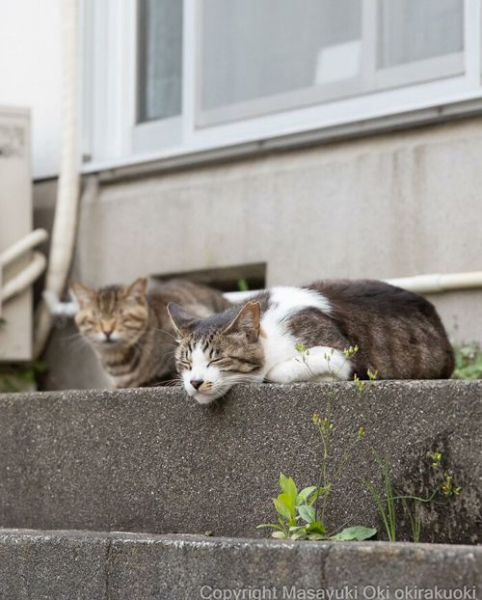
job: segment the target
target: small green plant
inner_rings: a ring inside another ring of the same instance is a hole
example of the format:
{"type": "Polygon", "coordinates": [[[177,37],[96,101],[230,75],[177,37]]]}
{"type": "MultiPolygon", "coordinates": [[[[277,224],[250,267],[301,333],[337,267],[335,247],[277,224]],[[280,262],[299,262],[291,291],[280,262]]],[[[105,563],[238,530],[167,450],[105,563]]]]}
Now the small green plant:
{"type": "MultiPolygon", "coordinates": [[[[414,495],[403,495],[397,492],[393,485],[390,465],[387,460],[382,461],[378,455],[374,453],[382,475],[383,491],[379,491],[368,481],[363,482],[374,500],[382,520],[389,541],[396,541],[397,535],[397,502],[402,501],[404,514],[408,517],[410,524],[412,541],[419,542],[421,533],[420,506],[435,501],[436,497],[441,495],[445,497],[458,496],[461,491],[461,487],[455,484],[453,473],[448,470],[443,470],[439,479],[440,483],[436,485],[431,494],[425,498],[414,495]]],[[[443,455],[440,451],[436,450],[428,454],[432,469],[441,471],[443,455]]]]}
{"type": "Polygon", "coordinates": [[[278,523],[264,524],[257,527],[274,529],[272,536],[278,538],[298,540],[364,540],[373,537],[377,529],[359,526],[348,527],[337,533],[326,533],[325,518],[331,496],[337,481],[343,469],[349,460],[354,448],[365,437],[365,429],[361,426],[357,428],[356,434],[346,448],[334,470],[330,470],[331,448],[331,438],[336,428],[331,419],[331,402],[328,401],[326,416],[322,417],[318,412],[313,415],[312,420],[318,431],[321,445],[321,465],[318,485],[309,486],[299,491],[293,479],[281,473],[279,481],[281,492],[273,501],[275,509],[278,515],[278,523]]]}
{"type": "Polygon", "coordinates": [[[43,362],[38,361],[24,364],[6,364],[0,366],[0,393],[11,393],[29,391],[35,388],[37,376],[46,370],[46,366],[43,362]]]}
{"type": "MultiPolygon", "coordinates": [[[[366,390],[366,381],[360,379],[357,373],[354,373],[353,377],[353,381],[358,391],[359,395],[363,395],[366,390]]],[[[350,346],[349,348],[343,350],[345,357],[349,360],[356,354],[360,351],[358,345],[353,346],[355,347],[350,346]]],[[[373,371],[369,368],[367,371],[367,376],[369,381],[373,381],[377,380],[378,376],[378,370],[373,371]]]]}
{"type": "Polygon", "coordinates": [[[453,374],[453,378],[458,379],[482,379],[482,347],[477,343],[475,342],[458,348],[454,347],[455,365],[455,369],[453,374]]]}
{"type": "Polygon", "coordinates": [[[350,347],[343,350],[343,353],[347,359],[351,359],[359,350],[359,348],[356,344],[354,347],[350,346],[350,347]]]}
{"type": "MultiPolygon", "coordinates": [[[[38,374],[46,370],[45,364],[37,360],[36,362],[20,364],[4,364],[0,365],[0,393],[12,393],[16,392],[29,391],[36,386],[36,379],[38,374]]],[[[0,331],[8,323],[5,319],[0,317],[0,331]]]]}
{"type": "Polygon", "coordinates": [[[282,474],[280,474],[279,484],[282,492],[273,501],[275,509],[278,514],[278,524],[267,524],[259,525],[258,528],[271,528],[276,530],[271,537],[286,539],[320,539],[324,538],[325,532],[324,526],[321,522],[316,520],[315,510],[313,504],[321,491],[315,486],[311,486],[298,491],[297,487],[293,479],[282,474]],[[300,525],[300,521],[304,521],[304,525],[300,525]]]}
{"type": "Polygon", "coordinates": [[[389,541],[396,541],[396,517],[395,494],[392,482],[390,466],[387,461],[383,461],[376,455],[375,457],[381,471],[383,486],[383,492],[379,492],[370,482],[366,481],[364,483],[375,502],[383,522],[389,541]]]}
{"type": "Polygon", "coordinates": [[[431,465],[434,469],[440,467],[442,459],[442,453],[438,451],[434,451],[428,454],[432,461],[431,465]]]}
{"type": "MultiPolygon", "coordinates": [[[[311,370],[308,360],[310,353],[310,349],[305,346],[301,341],[294,344],[294,348],[298,354],[297,361],[302,362],[313,376],[315,375],[311,370]]],[[[327,375],[331,376],[336,379],[338,378],[339,370],[337,371],[331,367],[331,361],[336,350],[333,347],[329,352],[325,353],[324,357],[328,364],[327,375]]],[[[366,386],[366,382],[360,379],[356,372],[353,377],[353,381],[359,394],[363,396],[366,386]]],[[[343,349],[342,352],[347,360],[351,360],[354,355],[359,352],[359,347],[356,345],[343,349]]],[[[375,381],[378,375],[378,371],[372,371],[368,368],[367,373],[368,379],[371,381],[375,381]]]]}
{"type": "Polygon", "coordinates": [[[360,396],[364,393],[366,386],[366,381],[360,379],[358,375],[355,373],[353,377],[353,381],[360,396]]]}
{"type": "Polygon", "coordinates": [[[306,364],[307,363],[307,359],[310,353],[308,348],[307,350],[306,346],[301,342],[297,342],[294,347],[296,351],[299,355],[295,360],[300,361],[306,364]]]}
{"type": "Polygon", "coordinates": [[[411,533],[411,540],[416,543],[420,541],[421,531],[422,526],[420,518],[419,509],[419,501],[415,498],[410,504],[410,501],[404,497],[400,497],[403,505],[404,514],[408,517],[410,525],[411,533]]]}
{"type": "Polygon", "coordinates": [[[324,418],[319,413],[315,413],[312,417],[312,421],[318,430],[321,446],[321,460],[320,477],[318,487],[321,491],[317,504],[320,505],[320,511],[321,519],[324,520],[325,516],[334,487],[350,458],[356,445],[365,437],[365,430],[363,426],[359,426],[355,435],[345,449],[339,462],[334,469],[330,469],[331,455],[332,436],[336,428],[331,419],[331,402],[329,401],[327,405],[327,412],[324,418]]]}
{"type": "Polygon", "coordinates": [[[297,342],[294,347],[299,356],[295,360],[304,364],[309,372],[313,377],[315,376],[310,367],[308,360],[310,353],[309,349],[301,342],[297,342]]]}
{"type": "Polygon", "coordinates": [[[270,528],[275,530],[272,534],[273,538],[299,540],[340,540],[349,541],[356,540],[361,541],[373,537],[376,533],[376,529],[357,526],[346,528],[336,534],[327,534],[324,524],[317,514],[315,506],[316,500],[324,491],[317,486],[309,486],[299,491],[293,479],[281,473],[279,481],[281,492],[273,501],[278,517],[278,524],[262,524],[257,528],[270,528]]]}
{"type": "Polygon", "coordinates": [[[237,280],[238,289],[240,292],[244,292],[249,291],[249,285],[246,279],[245,278],[241,278],[237,280]]]}
{"type": "Polygon", "coordinates": [[[445,470],[443,473],[443,480],[440,486],[440,490],[443,495],[447,497],[456,496],[460,494],[462,487],[455,485],[454,481],[454,477],[451,471],[445,470]]]}

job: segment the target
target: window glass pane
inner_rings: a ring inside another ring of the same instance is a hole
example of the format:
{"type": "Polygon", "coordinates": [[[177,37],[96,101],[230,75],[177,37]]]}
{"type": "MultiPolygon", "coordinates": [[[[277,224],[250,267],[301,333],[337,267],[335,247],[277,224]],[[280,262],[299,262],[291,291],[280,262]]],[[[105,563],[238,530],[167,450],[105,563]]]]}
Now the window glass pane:
{"type": "Polygon", "coordinates": [[[318,85],[349,79],[357,76],[360,70],[361,46],[361,2],[352,0],[203,0],[202,91],[201,103],[203,109],[210,109],[318,85]]]}
{"type": "Polygon", "coordinates": [[[379,28],[378,61],[379,68],[389,67],[463,51],[463,0],[381,0],[379,7],[379,28]]]}
{"type": "Polygon", "coordinates": [[[163,119],[181,114],[182,98],[182,58],[183,4],[182,0],[139,0],[139,12],[138,73],[138,118],[140,122],[163,119]]]}

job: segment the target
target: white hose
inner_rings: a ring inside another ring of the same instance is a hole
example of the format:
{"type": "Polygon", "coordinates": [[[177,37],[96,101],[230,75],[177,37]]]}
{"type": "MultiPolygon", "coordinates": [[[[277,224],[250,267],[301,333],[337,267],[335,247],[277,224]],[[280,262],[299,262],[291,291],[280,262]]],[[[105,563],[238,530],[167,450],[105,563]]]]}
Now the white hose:
{"type": "Polygon", "coordinates": [[[35,251],[29,264],[15,277],[4,284],[0,291],[1,304],[5,304],[9,300],[31,286],[34,282],[43,272],[46,266],[46,258],[42,253],[35,251]]]}
{"type": "Polygon", "coordinates": [[[36,229],[9,247],[0,254],[0,268],[4,268],[19,258],[29,250],[48,239],[48,234],[46,230],[42,229],[36,229]]]}
{"type": "MultiPolygon", "coordinates": [[[[62,39],[61,43],[62,59],[62,132],[60,172],[49,262],[46,281],[46,290],[61,297],[64,290],[73,255],[77,223],[79,184],[77,133],[78,96],[77,83],[78,71],[77,66],[78,56],[78,7],[77,0],[62,0],[62,39]]],[[[38,357],[44,349],[51,329],[52,317],[46,303],[42,299],[37,312],[34,339],[34,356],[38,357]]]]}

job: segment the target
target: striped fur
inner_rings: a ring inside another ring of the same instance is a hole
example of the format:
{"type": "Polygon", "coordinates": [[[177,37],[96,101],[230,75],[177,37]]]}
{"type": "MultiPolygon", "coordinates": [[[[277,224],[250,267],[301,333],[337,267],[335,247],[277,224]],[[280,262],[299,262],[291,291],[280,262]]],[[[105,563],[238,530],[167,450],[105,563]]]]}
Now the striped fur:
{"type": "Polygon", "coordinates": [[[453,353],[442,323],[433,306],[421,296],[381,282],[365,280],[355,281],[334,280],[315,283],[304,288],[274,288],[255,297],[246,303],[202,320],[197,319],[173,304],[168,307],[181,341],[176,353],[177,369],[183,380],[187,393],[201,403],[206,404],[223,395],[235,384],[266,380],[277,383],[333,379],[349,380],[353,378],[368,379],[370,370],[379,379],[425,379],[450,378],[454,365],[453,353]],[[345,352],[351,347],[359,349],[348,359],[345,352]]]}
{"type": "Polygon", "coordinates": [[[221,294],[209,288],[181,280],[175,280],[162,284],[157,283],[147,292],[147,279],[139,279],[129,286],[109,286],[94,290],[77,283],[72,284],[72,289],[77,299],[80,309],[75,318],[79,331],[92,347],[111,382],[112,387],[121,388],[161,384],[175,374],[174,352],[177,344],[171,322],[166,309],[169,302],[176,302],[186,307],[199,317],[205,317],[230,306],[221,294]]]}

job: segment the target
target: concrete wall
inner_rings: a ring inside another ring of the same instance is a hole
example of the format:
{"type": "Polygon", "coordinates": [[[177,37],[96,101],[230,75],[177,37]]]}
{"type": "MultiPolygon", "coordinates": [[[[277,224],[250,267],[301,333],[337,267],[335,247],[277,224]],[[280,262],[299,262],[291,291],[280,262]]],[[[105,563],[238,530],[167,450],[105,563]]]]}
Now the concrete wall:
{"type": "Polygon", "coordinates": [[[127,182],[123,181],[99,188],[98,193],[85,194],[82,207],[76,269],[81,278],[93,284],[135,277],[141,272],[151,273],[267,261],[269,284],[309,281],[315,277],[399,277],[420,273],[478,270],[481,266],[482,233],[482,168],[482,119],[465,122],[338,144],[127,182]]]}
{"type": "Polygon", "coordinates": [[[57,173],[60,153],[60,114],[61,80],[60,22],[61,0],[16,0],[0,2],[0,104],[27,107],[32,111],[33,172],[36,178],[51,176],[57,173]]]}
{"type": "MultiPolygon", "coordinates": [[[[121,175],[102,184],[93,175],[87,180],[80,213],[80,228],[73,276],[90,285],[129,280],[144,274],[155,274],[266,262],[268,285],[304,283],[327,277],[393,278],[421,274],[482,270],[482,118],[460,121],[260,157],[182,171],[125,179],[121,175]]],[[[454,341],[482,340],[482,291],[433,297],[454,341]]],[[[44,184],[35,190],[45,208],[47,190],[44,184]]]]}
{"type": "MultiPolygon", "coordinates": [[[[482,544],[482,382],[446,382],[370,382],[362,396],[353,383],[238,386],[217,402],[207,406],[186,397],[184,390],[172,388],[0,395],[2,430],[0,438],[0,524],[12,528],[202,534],[210,531],[214,536],[265,537],[271,532],[255,530],[257,524],[274,522],[275,514],[272,500],[279,492],[279,472],[292,476],[300,488],[316,483],[320,476],[322,445],[318,430],[311,421],[315,411],[336,423],[330,439],[328,478],[321,482],[333,484],[324,520],[328,533],[354,524],[377,527],[379,540],[387,539],[380,514],[365,482],[371,482],[380,493],[384,486],[378,456],[390,466],[390,477],[396,494],[429,498],[437,491],[434,501],[416,507],[421,526],[421,542],[482,544]],[[460,494],[445,496],[439,491],[446,473],[452,473],[454,486],[461,488],[460,494]],[[441,452],[440,467],[433,467],[432,452],[441,452]],[[360,425],[366,429],[365,438],[354,445],[360,425]]],[[[411,540],[410,522],[398,501],[396,540],[411,540]]]]}

